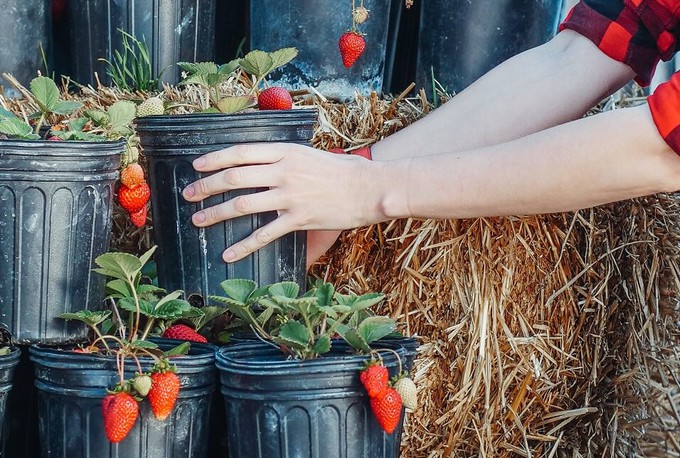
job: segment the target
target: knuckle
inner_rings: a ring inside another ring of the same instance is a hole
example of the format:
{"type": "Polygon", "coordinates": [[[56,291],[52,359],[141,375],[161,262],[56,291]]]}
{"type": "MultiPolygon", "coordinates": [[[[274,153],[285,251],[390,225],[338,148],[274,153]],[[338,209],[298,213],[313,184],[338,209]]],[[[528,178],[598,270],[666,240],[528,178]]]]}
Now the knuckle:
{"type": "Polygon", "coordinates": [[[234,208],[240,213],[247,213],[251,210],[252,206],[252,202],[248,196],[239,196],[234,199],[234,208]]]}
{"type": "Polygon", "coordinates": [[[258,244],[267,244],[272,241],[271,240],[271,235],[267,230],[261,229],[254,234],[255,236],[255,240],[256,240],[258,244]]]}
{"type": "Polygon", "coordinates": [[[242,145],[238,145],[236,148],[235,152],[236,157],[239,162],[243,162],[246,161],[251,154],[252,150],[252,146],[248,144],[244,144],[242,145]]]}
{"type": "Polygon", "coordinates": [[[240,169],[236,168],[232,168],[224,171],[224,180],[228,185],[232,186],[236,186],[241,182],[242,178],[242,173],[240,169]]]}
{"type": "Polygon", "coordinates": [[[214,207],[209,207],[204,209],[203,211],[205,216],[205,220],[210,222],[211,221],[217,221],[219,218],[219,214],[217,208],[213,206],[214,207]]]}

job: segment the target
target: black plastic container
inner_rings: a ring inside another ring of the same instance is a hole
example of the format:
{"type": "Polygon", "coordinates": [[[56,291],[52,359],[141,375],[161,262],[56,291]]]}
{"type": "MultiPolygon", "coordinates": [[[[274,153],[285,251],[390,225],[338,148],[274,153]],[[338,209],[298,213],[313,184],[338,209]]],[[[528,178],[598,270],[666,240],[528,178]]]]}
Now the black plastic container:
{"type": "MultiPolygon", "coordinates": [[[[36,77],[38,70],[44,70],[41,46],[44,51],[49,64],[51,53],[51,0],[4,0],[2,4],[3,14],[0,15],[0,59],[0,73],[10,73],[24,85],[28,84],[32,78],[36,77]]],[[[0,85],[4,86],[6,97],[19,97],[20,93],[0,77],[0,85]]]]}
{"type": "MultiPolygon", "coordinates": [[[[359,379],[359,373],[368,357],[353,354],[346,344],[334,343],[331,352],[317,359],[301,361],[287,358],[280,350],[261,341],[224,347],[217,352],[216,365],[220,373],[221,387],[226,409],[229,456],[233,458],[273,458],[284,457],[317,458],[352,457],[378,458],[397,457],[399,453],[403,422],[390,436],[383,431],[371,411],[367,394],[359,379]]],[[[390,352],[381,352],[385,364],[390,371],[390,376],[396,375],[398,364],[396,356],[390,352]]],[[[396,343],[392,348],[404,359],[404,349],[396,343]]],[[[386,342],[382,347],[391,347],[386,342]]]]}
{"type": "Polygon", "coordinates": [[[67,11],[70,28],[71,61],[69,74],[75,81],[85,84],[95,84],[94,71],[98,74],[100,81],[110,85],[111,80],[106,73],[106,64],[99,59],[113,60],[114,50],[122,51],[122,35],[117,29],[121,29],[140,40],[144,39],[149,50],[155,77],[162,73],[162,81],[173,84],[180,81],[180,69],[176,64],[181,61],[194,62],[213,61],[215,57],[215,16],[216,0],[81,0],[68,2],[67,11]]]}
{"type": "MultiPolygon", "coordinates": [[[[164,421],[155,420],[147,401],[140,404],[140,415],[128,437],[116,444],[110,444],[105,434],[101,409],[107,388],[112,388],[118,381],[115,358],[73,352],[33,345],[29,348],[31,359],[35,364],[40,430],[41,456],[65,458],[123,458],[193,458],[207,456],[209,420],[216,378],[214,363],[214,346],[192,343],[189,356],[173,357],[171,361],[176,367],[181,384],[179,396],[172,414],[164,421]]],[[[125,378],[131,378],[138,369],[133,360],[125,360],[125,378]]],[[[149,370],[153,364],[150,358],[140,358],[142,370],[149,370]]],[[[175,344],[161,344],[161,348],[170,349],[175,344]]]]}
{"type": "Polygon", "coordinates": [[[148,161],[155,241],[159,248],[156,257],[159,284],[169,290],[181,289],[188,295],[193,293],[222,295],[221,282],[229,278],[250,278],[262,285],[285,280],[298,282],[302,290],[306,289],[305,257],[306,253],[306,232],[291,233],[237,262],[227,264],[222,259],[222,253],[227,246],[250,235],[253,231],[276,218],[275,212],[240,217],[206,228],[197,228],[191,221],[191,215],[202,208],[221,203],[236,196],[253,192],[253,190],[244,190],[211,197],[198,204],[186,202],[180,193],[184,187],[201,177],[192,167],[192,161],[202,154],[237,144],[255,142],[287,142],[308,144],[312,137],[316,119],[316,111],[311,109],[281,111],[256,111],[231,115],[214,115],[198,114],[174,116],[151,116],[138,119],[136,127],[143,153],[148,161]]]}
{"type": "Polygon", "coordinates": [[[364,0],[364,5],[370,12],[370,18],[358,27],[359,31],[365,34],[366,50],[351,68],[344,68],[338,47],[338,40],[343,33],[352,28],[351,2],[332,0],[250,0],[249,29],[249,48],[269,51],[292,46],[299,50],[299,54],[291,63],[272,73],[269,80],[290,89],[303,89],[311,86],[325,96],[341,100],[353,99],[356,91],[363,95],[382,91],[387,48],[387,40],[392,2],[383,0],[364,0]]]}
{"type": "Polygon", "coordinates": [[[419,2],[421,8],[416,71],[416,80],[418,87],[432,88],[432,75],[449,93],[459,92],[495,66],[514,55],[548,41],[556,32],[561,15],[563,0],[428,0],[419,2]]]}
{"type": "Polygon", "coordinates": [[[2,434],[2,446],[3,456],[5,456],[6,433],[8,429],[5,421],[9,394],[13,386],[15,367],[19,364],[21,352],[20,348],[16,347],[12,347],[9,354],[0,356],[0,434],[2,434]]]}
{"type": "Polygon", "coordinates": [[[0,140],[0,315],[2,324],[9,329],[16,343],[61,343],[82,339],[86,334],[86,326],[59,319],[60,313],[100,307],[104,296],[104,278],[91,271],[96,257],[108,250],[111,227],[111,212],[114,187],[125,142],[68,142],[0,140]]]}
{"type": "Polygon", "coordinates": [[[35,458],[39,456],[38,429],[37,396],[37,390],[35,386],[35,375],[34,366],[30,358],[28,346],[20,346],[21,353],[18,364],[14,369],[13,380],[13,387],[8,396],[6,408],[6,419],[3,431],[3,455],[9,458],[18,457],[35,458]]]}

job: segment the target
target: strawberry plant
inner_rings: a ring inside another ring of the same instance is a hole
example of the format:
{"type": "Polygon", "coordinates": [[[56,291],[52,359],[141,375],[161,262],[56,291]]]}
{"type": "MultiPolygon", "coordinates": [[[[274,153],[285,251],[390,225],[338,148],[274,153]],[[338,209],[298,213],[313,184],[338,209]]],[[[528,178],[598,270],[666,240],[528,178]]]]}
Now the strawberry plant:
{"type": "MultiPolygon", "coordinates": [[[[203,112],[223,113],[227,114],[236,113],[255,106],[268,74],[285,65],[297,56],[298,51],[294,48],[283,48],[273,52],[267,52],[259,50],[252,50],[242,58],[233,60],[225,64],[220,65],[210,62],[194,63],[182,62],[178,63],[185,76],[180,85],[196,85],[202,88],[206,95],[204,104],[199,108],[203,112]],[[231,79],[239,77],[238,73],[239,69],[245,77],[250,88],[246,94],[224,94],[221,90],[221,84],[231,79]]],[[[275,103],[276,109],[288,109],[289,105],[285,100],[291,96],[285,89],[280,88],[279,92],[274,99],[270,91],[269,106],[275,103]],[[286,91],[287,98],[280,91],[286,91]]]]}
{"type": "Polygon", "coordinates": [[[108,293],[107,302],[112,305],[106,310],[85,310],[60,314],[63,319],[81,321],[91,328],[94,337],[88,344],[78,347],[74,351],[115,357],[118,370],[118,381],[115,387],[109,387],[108,394],[103,403],[103,412],[107,436],[112,443],[122,440],[134,425],[139,409],[131,404],[130,399],[134,399],[136,405],[145,398],[149,400],[152,411],[159,420],[165,419],[172,410],[179,392],[179,380],[168,358],[188,353],[190,344],[186,341],[167,351],[162,351],[157,343],[149,339],[159,323],[171,322],[183,317],[200,318],[203,312],[193,307],[181,297],[183,292],[179,290],[168,293],[160,287],[143,282],[142,270],[154,252],[155,247],[138,257],[131,254],[108,252],[95,259],[97,266],[94,271],[111,279],[106,284],[108,293]],[[140,371],[132,378],[126,379],[124,375],[124,361],[129,358],[135,360],[140,371]],[[148,373],[143,372],[139,361],[140,357],[151,358],[156,363],[148,373]]]}
{"type": "Polygon", "coordinates": [[[376,293],[369,293],[361,295],[337,293],[331,283],[319,283],[304,294],[299,296],[299,284],[292,282],[281,282],[259,288],[254,281],[243,279],[227,279],[221,285],[227,296],[210,295],[209,298],[225,305],[228,310],[252,328],[260,337],[277,345],[282,351],[287,352],[300,359],[312,359],[330,351],[334,337],[342,337],[354,350],[367,353],[371,351],[370,344],[394,332],[396,324],[390,317],[370,315],[367,310],[383,300],[384,295],[376,293]]]}

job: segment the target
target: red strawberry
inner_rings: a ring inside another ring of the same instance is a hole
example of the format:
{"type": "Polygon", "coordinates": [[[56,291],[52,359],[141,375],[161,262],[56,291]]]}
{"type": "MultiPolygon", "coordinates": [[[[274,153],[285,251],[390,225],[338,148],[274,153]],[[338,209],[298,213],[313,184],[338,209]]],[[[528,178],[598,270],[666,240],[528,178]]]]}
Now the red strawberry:
{"type": "Polygon", "coordinates": [[[161,366],[157,369],[158,371],[151,374],[152,385],[148,397],[152,411],[157,419],[162,420],[166,419],[172,411],[178,396],[180,388],[180,382],[179,377],[175,374],[166,361],[161,363],[161,366]]]}
{"type": "Polygon", "coordinates": [[[259,94],[258,101],[259,110],[288,110],[292,108],[292,98],[289,92],[283,87],[274,86],[266,89],[259,94]]]}
{"type": "Polygon", "coordinates": [[[148,209],[146,205],[139,210],[130,214],[130,219],[133,224],[137,227],[142,227],[146,224],[148,209]]]}
{"type": "Polygon", "coordinates": [[[129,164],[121,171],[120,178],[121,183],[127,187],[132,188],[145,182],[144,172],[140,164],[135,162],[129,164]]]}
{"type": "Polygon", "coordinates": [[[388,388],[389,374],[386,367],[379,363],[369,362],[366,368],[360,372],[360,381],[364,386],[370,398],[379,396],[384,390],[388,388]]]}
{"type": "Polygon", "coordinates": [[[390,387],[385,390],[382,396],[371,398],[370,403],[371,408],[378,422],[386,433],[391,434],[399,424],[401,417],[402,405],[402,401],[398,393],[395,389],[390,387]]]}
{"type": "Polygon", "coordinates": [[[167,338],[194,342],[207,343],[207,339],[192,328],[186,325],[182,324],[174,324],[166,329],[163,334],[163,337],[167,338]]]}
{"type": "Polygon", "coordinates": [[[118,199],[121,206],[130,213],[133,213],[139,210],[145,206],[149,200],[150,194],[150,189],[147,183],[144,182],[133,188],[128,187],[124,185],[120,185],[118,192],[118,199]]]}
{"type": "Polygon", "coordinates": [[[49,137],[46,139],[49,141],[63,141],[63,139],[57,136],[53,135],[49,137]]]}
{"type": "Polygon", "coordinates": [[[362,35],[356,32],[345,32],[340,38],[338,44],[343,63],[344,66],[348,68],[352,66],[361,55],[366,47],[366,42],[362,35]]]}
{"type": "Polygon", "coordinates": [[[105,433],[110,442],[115,443],[122,441],[129,433],[136,421],[139,413],[139,407],[137,402],[129,393],[119,392],[114,394],[110,394],[105,397],[102,402],[102,409],[104,420],[105,433]]]}

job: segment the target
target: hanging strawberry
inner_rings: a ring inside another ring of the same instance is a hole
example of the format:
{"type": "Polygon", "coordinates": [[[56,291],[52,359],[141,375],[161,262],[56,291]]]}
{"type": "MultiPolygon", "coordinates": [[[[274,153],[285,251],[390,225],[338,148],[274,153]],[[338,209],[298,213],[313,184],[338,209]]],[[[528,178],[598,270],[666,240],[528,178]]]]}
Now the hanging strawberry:
{"type": "Polygon", "coordinates": [[[366,47],[366,42],[363,36],[357,29],[357,24],[361,24],[367,20],[369,12],[364,6],[362,0],[360,6],[356,8],[356,0],[352,0],[352,29],[342,34],[338,42],[340,53],[344,66],[347,68],[351,67],[363,53],[366,47]]]}

